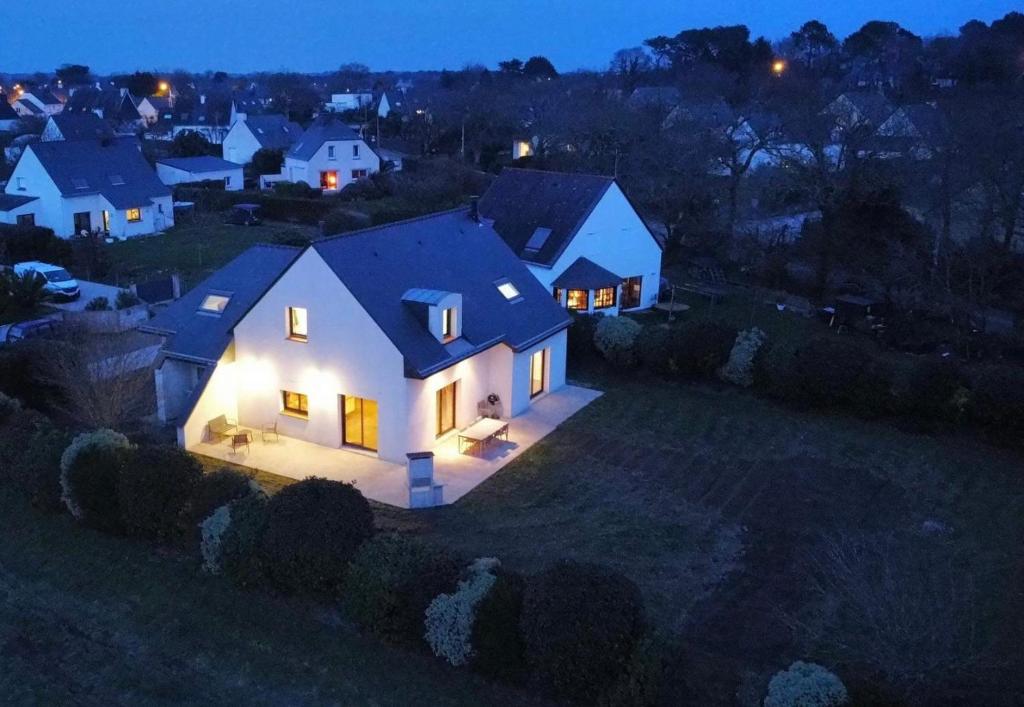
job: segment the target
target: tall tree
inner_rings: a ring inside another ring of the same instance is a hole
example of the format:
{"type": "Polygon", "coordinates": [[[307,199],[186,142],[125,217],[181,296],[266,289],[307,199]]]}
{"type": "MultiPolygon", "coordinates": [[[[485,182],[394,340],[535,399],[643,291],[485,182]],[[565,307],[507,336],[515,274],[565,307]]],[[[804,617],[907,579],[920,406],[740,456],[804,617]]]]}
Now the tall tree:
{"type": "Polygon", "coordinates": [[[838,42],[836,38],[828,29],[826,25],[817,20],[811,20],[804,23],[798,30],[793,32],[790,36],[793,46],[801,60],[808,66],[814,66],[824,57],[835,51],[838,47],[838,42]]]}
{"type": "Polygon", "coordinates": [[[532,56],[523,66],[522,72],[525,77],[536,80],[548,80],[557,78],[558,74],[554,66],[546,57],[540,56],[532,56]]]}

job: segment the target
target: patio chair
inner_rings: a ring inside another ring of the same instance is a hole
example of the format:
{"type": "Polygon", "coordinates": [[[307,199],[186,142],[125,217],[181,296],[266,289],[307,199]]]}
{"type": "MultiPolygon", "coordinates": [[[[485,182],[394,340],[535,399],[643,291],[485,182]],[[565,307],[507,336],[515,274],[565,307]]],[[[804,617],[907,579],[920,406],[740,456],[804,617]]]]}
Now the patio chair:
{"type": "Polygon", "coordinates": [[[224,415],[221,415],[208,422],[207,427],[211,441],[218,441],[222,439],[229,438],[237,429],[237,421],[231,420],[224,415]]]}
{"type": "Polygon", "coordinates": [[[277,428],[277,421],[266,423],[261,424],[261,441],[265,444],[268,440],[268,436],[273,436],[275,442],[279,441],[279,436],[277,428]]]}
{"type": "Polygon", "coordinates": [[[230,435],[230,445],[233,453],[236,453],[239,448],[244,446],[248,454],[249,451],[249,445],[252,440],[251,437],[251,433],[247,431],[242,431],[230,435]]]}

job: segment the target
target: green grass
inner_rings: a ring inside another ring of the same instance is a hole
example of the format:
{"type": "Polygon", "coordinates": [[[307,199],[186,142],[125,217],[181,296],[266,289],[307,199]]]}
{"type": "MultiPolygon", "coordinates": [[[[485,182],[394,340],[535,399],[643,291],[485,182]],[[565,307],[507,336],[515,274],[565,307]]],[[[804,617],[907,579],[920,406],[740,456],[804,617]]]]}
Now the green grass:
{"type": "Polygon", "coordinates": [[[332,609],[231,588],[225,580],[201,574],[194,560],[155,550],[149,545],[104,535],[74,525],[69,517],[39,514],[8,486],[0,489],[0,693],[7,705],[133,705],[207,704],[226,705],[435,705],[530,704],[527,696],[483,681],[467,671],[448,668],[429,656],[390,648],[343,625],[332,609]]]}
{"type": "Polygon", "coordinates": [[[178,273],[183,277],[183,289],[187,290],[255,243],[278,243],[294,239],[310,239],[318,233],[314,227],[270,222],[257,226],[238,226],[224,223],[225,215],[216,213],[196,213],[193,221],[187,217],[164,234],[146,238],[138,238],[112,244],[108,248],[111,271],[108,279],[117,283],[129,282],[163,274],[178,273]]]}

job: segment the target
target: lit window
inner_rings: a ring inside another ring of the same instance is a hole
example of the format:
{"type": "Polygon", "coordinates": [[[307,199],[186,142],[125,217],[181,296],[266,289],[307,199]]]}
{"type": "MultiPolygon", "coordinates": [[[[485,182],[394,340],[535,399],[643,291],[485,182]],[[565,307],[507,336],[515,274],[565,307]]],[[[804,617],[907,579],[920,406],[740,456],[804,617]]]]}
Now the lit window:
{"type": "Polygon", "coordinates": [[[614,306],[616,297],[615,298],[616,288],[612,287],[602,288],[595,291],[594,302],[594,309],[602,309],[614,306]]]}
{"type": "Polygon", "coordinates": [[[353,144],[352,147],[352,157],[356,159],[360,157],[359,145],[357,144],[353,144]]]}
{"type": "Polygon", "coordinates": [[[218,314],[222,313],[230,301],[230,296],[221,294],[208,294],[203,300],[199,307],[200,311],[218,314]]]}
{"type": "Polygon", "coordinates": [[[333,160],[335,159],[335,146],[329,144],[328,149],[328,159],[333,160]]]}
{"type": "Polygon", "coordinates": [[[298,416],[304,417],[308,417],[308,399],[307,395],[291,391],[282,390],[282,398],[283,410],[287,413],[298,416]]]}
{"type": "Polygon", "coordinates": [[[508,300],[512,300],[520,296],[518,289],[510,282],[506,281],[497,285],[499,292],[508,300]]]}
{"type": "Polygon", "coordinates": [[[307,341],[308,337],[308,331],[307,312],[306,308],[288,307],[288,338],[300,341],[307,341]]]}
{"type": "Polygon", "coordinates": [[[442,311],[442,339],[447,340],[454,338],[455,326],[455,317],[456,309],[454,308],[447,308],[442,311]]]}
{"type": "Polygon", "coordinates": [[[573,289],[568,290],[567,305],[569,310],[584,311],[588,309],[588,290],[573,289]]]}
{"type": "Polygon", "coordinates": [[[338,176],[337,171],[322,171],[321,176],[320,185],[322,189],[333,190],[338,188],[338,176]]]}
{"type": "Polygon", "coordinates": [[[142,220],[140,208],[130,208],[126,210],[126,218],[128,222],[139,222],[142,220]]]}

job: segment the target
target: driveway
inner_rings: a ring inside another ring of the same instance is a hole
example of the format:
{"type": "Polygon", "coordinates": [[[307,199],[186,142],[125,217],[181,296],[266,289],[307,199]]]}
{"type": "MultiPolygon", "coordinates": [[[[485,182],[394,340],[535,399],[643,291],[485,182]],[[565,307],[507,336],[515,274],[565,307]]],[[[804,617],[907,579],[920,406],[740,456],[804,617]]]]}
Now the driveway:
{"type": "Polygon", "coordinates": [[[67,302],[55,301],[49,303],[55,308],[66,311],[83,311],[88,303],[88,302],[97,297],[106,297],[112,309],[115,305],[115,301],[120,288],[109,285],[81,280],[78,280],[81,292],[81,296],[76,300],[67,302]]]}

